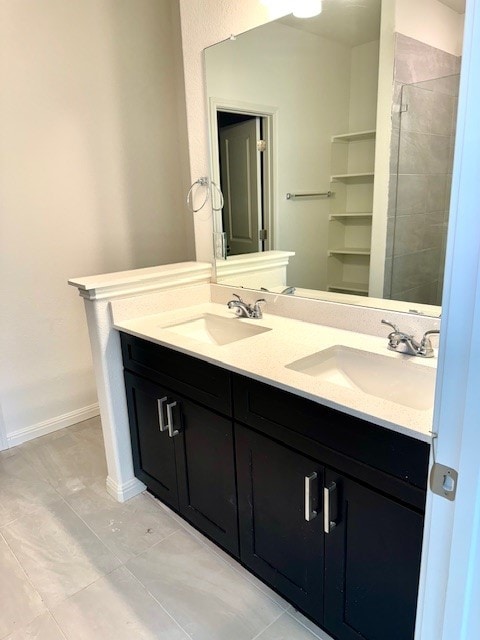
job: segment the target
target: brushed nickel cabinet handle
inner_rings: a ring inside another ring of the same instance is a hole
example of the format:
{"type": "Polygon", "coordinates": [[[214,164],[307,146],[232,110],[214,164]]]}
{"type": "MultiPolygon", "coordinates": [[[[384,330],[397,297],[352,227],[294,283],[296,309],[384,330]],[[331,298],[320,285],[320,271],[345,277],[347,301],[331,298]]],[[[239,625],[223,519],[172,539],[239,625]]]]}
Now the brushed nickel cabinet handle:
{"type": "Polygon", "coordinates": [[[337,486],[335,482],[331,482],[328,487],[324,487],[324,533],[329,534],[336,526],[336,522],[331,519],[330,512],[330,499],[332,495],[336,490],[337,486]]]}
{"type": "Polygon", "coordinates": [[[318,514],[316,510],[312,509],[312,486],[314,481],[317,480],[317,474],[318,473],[314,472],[309,475],[305,477],[304,507],[305,521],[309,522],[315,518],[316,518],[318,514]]]}
{"type": "Polygon", "coordinates": [[[159,429],[162,433],[168,429],[168,425],[166,423],[165,425],[164,416],[164,408],[163,410],[164,405],[168,400],[167,396],[157,400],[158,411],[158,415],[159,429]]]}
{"type": "Polygon", "coordinates": [[[169,437],[174,437],[179,434],[179,430],[174,428],[173,408],[177,406],[178,403],[176,401],[168,403],[166,409],[167,407],[167,419],[168,425],[169,437]]]}

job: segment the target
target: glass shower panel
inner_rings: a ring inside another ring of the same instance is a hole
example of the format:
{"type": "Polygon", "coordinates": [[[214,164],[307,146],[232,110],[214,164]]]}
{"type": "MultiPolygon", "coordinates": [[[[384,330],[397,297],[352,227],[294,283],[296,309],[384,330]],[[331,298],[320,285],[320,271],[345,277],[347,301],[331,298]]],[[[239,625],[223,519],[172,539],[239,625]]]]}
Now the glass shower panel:
{"type": "Polygon", "coordinates": [[[453,161],[459,80],[459,74],[404,86],[401,87],[401,104],[398,119],[398,144],[394,216],[389,221],[391,239],[391,261],[390,295],[392,299],[440,305],[443,285],[443,277],[453,161]]]}

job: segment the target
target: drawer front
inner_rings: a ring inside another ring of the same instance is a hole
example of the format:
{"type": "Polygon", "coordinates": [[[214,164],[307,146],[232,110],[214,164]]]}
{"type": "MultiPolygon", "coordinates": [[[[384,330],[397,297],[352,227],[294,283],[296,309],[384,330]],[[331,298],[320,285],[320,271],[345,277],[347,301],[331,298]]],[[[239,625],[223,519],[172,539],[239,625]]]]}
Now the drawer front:
{"type": "Polygon", "coordinates": [[[226,370],[203,361],[199,359],[130,335],[121,333],[121,342],[124,367],[129,370],[149,378],[160,384],[164,384],[184,395],[224,414],[231,416],[232,407],[231,396],[231,374],[226,370]]]}
{"type": "Polygon", "coordinates": [[[335,456],[329,456],[328,452],[336,452],[364,466],[378,470],[422,490],[426,490],[429,458],[429,445],[425,443],[356,418],[262,383],[240,376],[234,376],[234,409],[236,419],[247,425],[279,438],[289,433],[298,434],[323,446],[322,459],[329,464],[335,464],[335,456]]]}

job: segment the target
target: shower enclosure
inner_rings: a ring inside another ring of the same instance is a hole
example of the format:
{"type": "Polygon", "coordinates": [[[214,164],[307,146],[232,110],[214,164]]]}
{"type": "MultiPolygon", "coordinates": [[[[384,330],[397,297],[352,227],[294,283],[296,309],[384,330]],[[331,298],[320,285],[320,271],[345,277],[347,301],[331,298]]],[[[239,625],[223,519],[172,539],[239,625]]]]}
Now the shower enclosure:
{"type": "Polygon", "coordinates": [[[390,198],[387,232],[387,250],[385,270],[385,297],[414,303],[419,302],[436,305],[441,304],[450,196],[458,96],[459,74],[416,83],[401,85],[397,102],[392,140],[390,198]]]}

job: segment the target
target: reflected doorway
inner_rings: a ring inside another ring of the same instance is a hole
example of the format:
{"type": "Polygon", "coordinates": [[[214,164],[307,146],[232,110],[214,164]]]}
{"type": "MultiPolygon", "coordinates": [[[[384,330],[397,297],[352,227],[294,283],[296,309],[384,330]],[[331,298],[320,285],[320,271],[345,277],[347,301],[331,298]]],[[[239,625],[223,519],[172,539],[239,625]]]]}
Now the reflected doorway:
{"type": "Polygon", "coordinates": [[[212,146],[212,179],[220,185],[225,200],[223,210],[217,212],[216,218],[225,235],[224,245],[227,251],[223,257],[274,250],[274,241],[276,232],[274,214],[275,137],[276,109],[262,105],[252,105],[222,102],[211,99],[210,121],[212,132],[212,139],[218,142],[212,146]]]}

